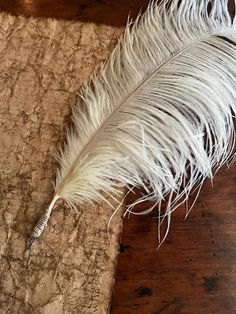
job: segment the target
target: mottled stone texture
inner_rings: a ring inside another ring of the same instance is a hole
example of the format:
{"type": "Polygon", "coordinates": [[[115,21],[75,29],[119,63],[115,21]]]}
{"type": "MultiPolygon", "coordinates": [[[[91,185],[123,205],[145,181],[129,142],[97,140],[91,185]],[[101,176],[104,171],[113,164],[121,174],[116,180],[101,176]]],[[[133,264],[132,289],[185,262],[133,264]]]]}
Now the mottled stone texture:
{"type": "Polygon", "coordinates": [[[69,125],[70,107],[76,101],[76,93],[79,89],[83,80],[89,76],[107,56],[122,30],[109,27],[70,21],[43,19],[29,19],[1,14],[0,19],[0,146],[1,180],[0,191],[1,195],[0,242],[1,256],[0,299],[1,313],[82,313],[108,313],[122,222],[120,215],[116,216],[111,225],[111,243],[109,243],[107,232],[107,223],[112,211],[107,205],[81,208],[78,215],[64,206],[58,207],[53,213],[48,226],[40,239],[34,243],[29,253],[23,254],[25,240],[43,211],[49,203],[53,193],[52,181],[55,175],[56,164],[52,155],[64,140],[65,128],[69,125]]]}

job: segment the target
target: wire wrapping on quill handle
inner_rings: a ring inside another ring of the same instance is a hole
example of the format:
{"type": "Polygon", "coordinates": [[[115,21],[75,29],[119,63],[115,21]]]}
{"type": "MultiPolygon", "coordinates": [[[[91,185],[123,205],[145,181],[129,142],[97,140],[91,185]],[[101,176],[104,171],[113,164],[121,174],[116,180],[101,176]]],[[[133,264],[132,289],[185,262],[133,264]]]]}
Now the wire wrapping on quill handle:
{"type": "MultiPolygon", "coordinates": [[[[164,216],[169,221],[164,239],[169,229],[171,212],[181,203],[186,200],[194,187],[201,186],[206,177],[212,178],[215,171],[231,158],[235,143],[234,117],[236,112],[236,21],[230,17],[227,0],[190,0],[186,1],[164,0],[158,5],[155,1],[151,2],[146,12],[137,18],[133,24],[128,24],[122,37],[97,76],[83,86],[78,103],[73,109],[72,117],[75,127],[67,136],[67,142],[58,155],[60,166],[57,172],[55,187],[55,197],[64,199],[71,207],[89,202],[107,202],[106,196],[112,196],[114,203],[120,199],[121,187],[137,186],[142,188],[147,192],[126,210],[131,214],[135,204],[149,200],[157,204],[168,197],[168,205],[164,216]]],[[[48,211],[31,236],[41,234],[53,208],[53,203],[48,211]]],[[[159,219],[160,224],[164,219],[159,219]]]]}
{"type": "Polygon", "coordinates": [[[47,225],[47,223],[50,217],[51,213],[52,210],[55,204],[58,199],[57,197],[54,197],[51,203],[47,209],[40,218],[37,223],[32,233],[28,238],[25,245],[25,249],[24,252],[28,252],[26,251],[29,250],[35,239],[39,237],[42,233],[44,229],[47,225]]]}

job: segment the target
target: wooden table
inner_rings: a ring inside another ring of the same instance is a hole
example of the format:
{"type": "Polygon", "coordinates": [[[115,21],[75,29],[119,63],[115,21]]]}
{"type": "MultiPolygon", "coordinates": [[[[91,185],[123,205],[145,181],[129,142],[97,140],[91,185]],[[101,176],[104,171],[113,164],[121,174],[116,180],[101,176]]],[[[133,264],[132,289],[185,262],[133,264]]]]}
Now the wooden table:
{"type": "MultiPolygon", "coordinates": [[[[170,313],[175,314],[181,313],[186,314],[227,314],[236,313],[236,196],[235,192],[236,176],[236,166],[228,170],[224,169],[218,173],[214,181],[214,189],[208,181],[203,187],[200,196],[187,220],[184,222],[184,208],[179,208],[173,216],[171,231],[162,247],[157,252],[157,222],[154,211],[152,215],[139,217],[131,216],[129,220],[125,219],[123,236],[111,312],[113,314],[143,313],[148,314],[170,313]]],[[[147,1],[143,0],[122,0],[118,1],[106,0],[69,1],[63,0],[56,1],[48,0],[35,1],[31,0],[0,0],[0,8],[15,14],[23,14],[29,16],[40,16],[70,19],[115,25],[125,25],[129,11],[134,17],[141,7],[146,7],[147,1]]]]}
{"type": "Polygon", "coordinates": [[[157,221],[154,217],[156,213],[151,216],[131,216],[129,220],[125,220],[123,236],[112,305],[112,314],[131,314],[135,313],[156,314],[179,314],[231,314],[236,313],[236,198],[235,190],[236,168],[235,166],[228,170],[224,169],[215,177],[213,189],[209,181],[205,184],[195,205],[188,218],[184,222],[184,207],[177,209],[173,216],[170,232],[167,239],[157,252],[157,221]]]}

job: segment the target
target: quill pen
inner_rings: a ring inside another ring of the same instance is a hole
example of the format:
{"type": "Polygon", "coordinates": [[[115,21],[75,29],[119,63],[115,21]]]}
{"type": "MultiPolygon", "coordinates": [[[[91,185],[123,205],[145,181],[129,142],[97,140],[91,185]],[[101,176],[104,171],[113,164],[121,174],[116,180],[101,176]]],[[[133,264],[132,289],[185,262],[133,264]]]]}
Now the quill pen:
{"type": "MultiPolygon", "coordinates": [[[[122,37],[99,73],[82,87],[78,103],[72,108],[73,130],[69,131],[64,149],[60,151],[57,157],[60,164],[56,174],[55,193],[51,203],[41,218],[27,242],[25,249],[29,249],[33,241],[43,232],[55,203],[60,199],[64,199],[72,208],[85,203],[106,201],[106,195],[112,196],[115,202],[120,196],[122,187],[142,187],[146,193],[135,202],[126,208],[126,213],[134,213],[133,207],[138,203],[150,200],[156,205],[168,197],[168,204],[163,216],[159,215],[159,224],[167,217],[167,228],[164,239],[169,229],[171,214],[176,207],[187,199],[193,188],[200,188],[207,177],[212,178],[216,170],[228,161],[233,152],[235,141],[234,120],[236,109],[236,18],[231,19],[228,8],[228,0],[165,0],[158,4],[154,1],[150,3],[145,13],[137,18],[133,23],[129,22],[122,37]]],[[[153,207],[138,214],[144,214],[154,208],[153,207]]]]}

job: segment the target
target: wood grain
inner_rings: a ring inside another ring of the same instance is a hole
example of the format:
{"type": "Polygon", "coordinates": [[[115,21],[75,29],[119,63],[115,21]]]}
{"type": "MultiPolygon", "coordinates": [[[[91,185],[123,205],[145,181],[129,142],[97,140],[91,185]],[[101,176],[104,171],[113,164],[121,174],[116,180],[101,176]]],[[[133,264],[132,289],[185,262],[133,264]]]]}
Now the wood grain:
{"type": "Polygon", "coordinates": [[[131,314],[135,313],[160,314],[203,314],[207,313],[214,314],[231,314],[236,313],[236,199],[235,191],[236,166],[227,171],[224,169],[215,177],[213,189],[209,181],[205,184],[198,200],[186,221],[184,221],[185,208],[181,207],[174,213],[170,232],[167,239],[157,252],[157,222],[154,217],[157,213],[147,216],[140,217],[132,216],[125,221],[119,260],[118,264],[116,282],[112,305],[112,314],[131,314]]]}
{"type": "Polygon", "coordinates": [[[126,24],[128,15],[131,17],[135,17],[142,8],[144,9],[149,1],[145,0],[121,0],[117,1],[113,0],[59,0],[55,1],[51,0],[0,0],[0,9],[15,14],[22,14],[26,16],[45,17],[51,17],[69,19],[79,20],[83,22],[92,22],[101,24],[116,25],[118,26],[126,24]]]}
{"type": "MultiPolygon", "coordinates": [[[[154,216],[132,217],[124,222],[124,230],[112,304],[111,314],[131,314],[135,313],[154,314],[206,314],[227,314],[236,313],[236,196],[235,192],[236,174],[236,166],[228,170],[223,170],[215,177],[213,189],[208,181],[204,186],[197,202],[188,219],[184,222],[184,208],[179,208],[173,216],[171,231],[167,240],[157,252],[157,222],[154,216]]],[[[147,1],[143,0],[123,0],[117,1],[105,0],[61,1],[44,0],[38,1],[28,0],[16,1],[0,0],[0,8],[14,14],[23,14],[27,16],[41,16],[80,20],[84,22],[103,23],[113,25],[125,25],[128,13],[135,16],[142,6],[146,7],[147,1]]],[[[233,11],[233,0],[230,5],[233,11]]]]}

